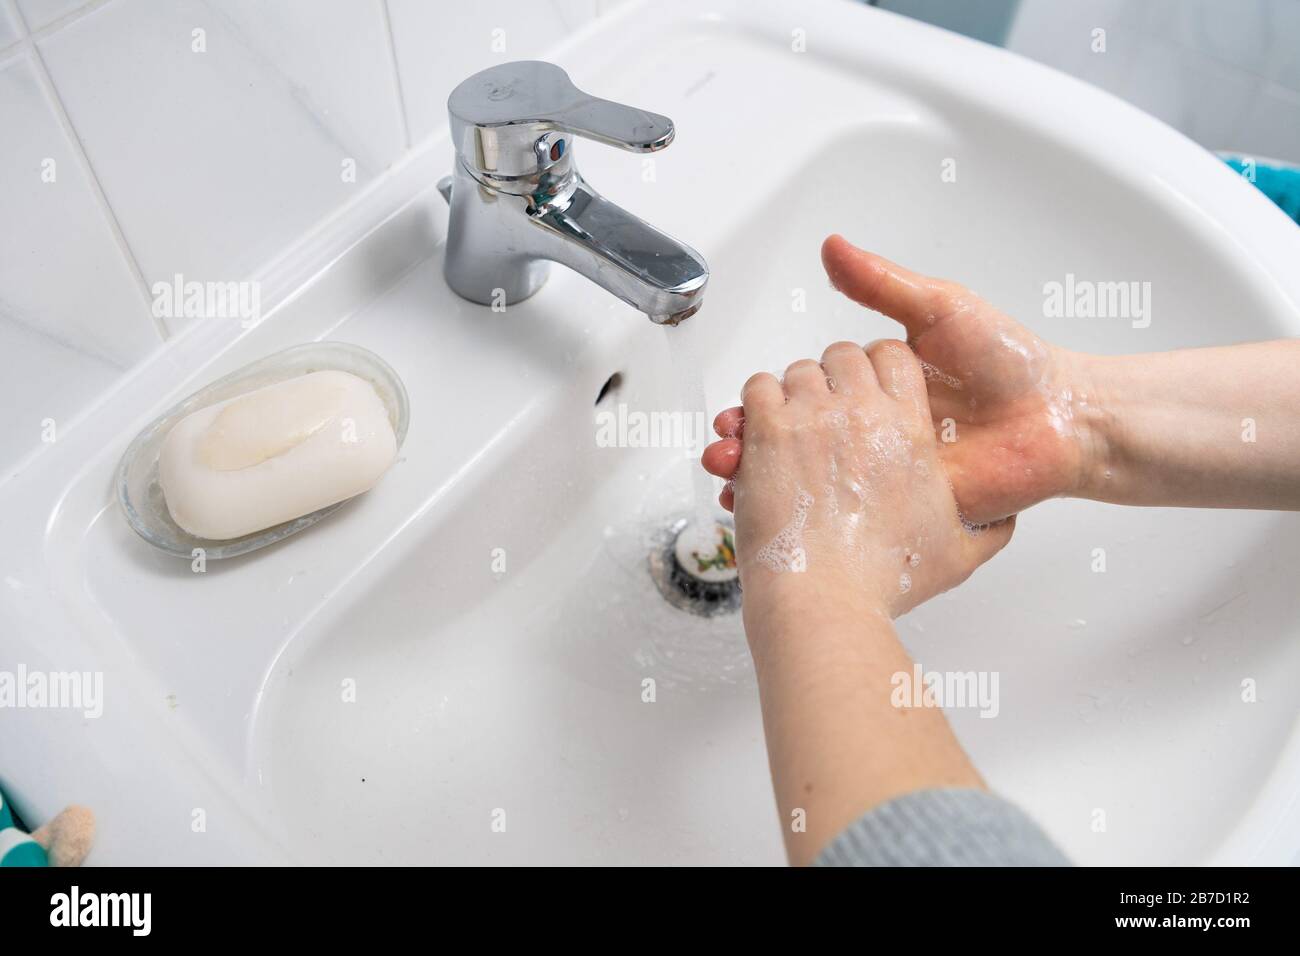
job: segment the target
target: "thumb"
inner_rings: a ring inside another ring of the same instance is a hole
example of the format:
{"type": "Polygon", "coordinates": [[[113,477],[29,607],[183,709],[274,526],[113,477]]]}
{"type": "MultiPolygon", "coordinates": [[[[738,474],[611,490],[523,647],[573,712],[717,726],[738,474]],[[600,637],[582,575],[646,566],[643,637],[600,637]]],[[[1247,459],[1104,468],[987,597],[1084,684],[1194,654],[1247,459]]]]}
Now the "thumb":
{"type": "Polygon", "coordinates": [[[882,257],[856,247],[839,235],[831,235],[823,244],[821,251],[823,265],[834,287],[850,298],[899,322],[906,328],[910,340],[919,336],[939,319],[952,312],[963,296],[970,296],[964,288],[954,283],[912,272],[882,257]]]}

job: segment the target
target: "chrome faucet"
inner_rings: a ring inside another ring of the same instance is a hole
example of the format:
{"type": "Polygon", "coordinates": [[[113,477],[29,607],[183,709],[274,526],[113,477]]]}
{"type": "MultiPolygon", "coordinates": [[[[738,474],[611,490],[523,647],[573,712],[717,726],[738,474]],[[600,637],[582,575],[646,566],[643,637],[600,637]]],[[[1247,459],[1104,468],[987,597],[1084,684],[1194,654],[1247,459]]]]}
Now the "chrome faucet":
{"type": "Polygon", "coordinates": [[[544,284],[552,260],[574,269],[661,324],[674,325],[698,311],[709,275],[706,263],[695,251],[600,196],[583,180],[574,163],[574,137],[581,136],[634,152],[652,152],[668,146],[675,133],[669,118],[587,95],[578,89],[559,66],[541,61],[520,61],[491,67],[464,80],[448,98],[451,134],[456,156],[454,173],[437,184],[451,208],[444,271],[449,286],[462,297],[482,304],[512,304],[528,298],[544,284]]]}

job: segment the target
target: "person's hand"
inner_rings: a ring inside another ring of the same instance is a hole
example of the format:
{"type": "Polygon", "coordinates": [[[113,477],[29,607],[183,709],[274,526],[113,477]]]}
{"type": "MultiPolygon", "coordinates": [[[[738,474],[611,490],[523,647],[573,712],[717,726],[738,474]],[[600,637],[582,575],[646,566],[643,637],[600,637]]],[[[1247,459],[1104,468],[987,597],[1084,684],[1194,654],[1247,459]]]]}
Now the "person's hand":
{"type": "MultiPolygon", "coordinates": [[[[940,440],[939,454],[965,517],[981,523],[1011,515],[1047,498],[1077,493],[1085,478],[1090,442],[1086,425],[1088,393],[1080,357],[1049,344],[962,286],[911,272],[883,258],[856,248],[837,235],[824,242],[821,259],[833,284],[845,295],[900,322],[907,329],[908,343],[924,364],[934,428],[940,440]]],[[[714,426],[724,439],[705,452],[704,465],[709,472],[729,480],[741,459],[745,410],[735,407],[719,414],[714,426]]],[[[721,496],[723,507],[732,508],[730,487],[721,496]]]]}
{"type": "Polygon", "coordinates": [[[810,359],[791,364],[781,382],[768,372],[752,376],[743,387],[744,450],[733,480],[738,565],[747,605],[772,593],[787,607],[838,602],[895,616],[962,581],[1006,543],[1012,532],[1013,518],[980,529],[963,522],[943,470],[933,430],[922,365],[904,343],[890,340],[876,343],[867,350],[846,341],[829,346],[819,363],[810,359]]]}

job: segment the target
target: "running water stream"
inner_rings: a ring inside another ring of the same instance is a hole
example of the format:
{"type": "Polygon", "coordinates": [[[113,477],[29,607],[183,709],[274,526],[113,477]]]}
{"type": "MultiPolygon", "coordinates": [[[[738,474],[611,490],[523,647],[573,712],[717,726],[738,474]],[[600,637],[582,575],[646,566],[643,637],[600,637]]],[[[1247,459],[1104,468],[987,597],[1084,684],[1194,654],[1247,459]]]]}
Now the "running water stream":
{"type": "Polygon", "coordinates": [[[711,553],[716,545],[717,490],[714,480],[701,466],[700,456],[711,437],[711,424],[703,381],[703,362],[692,322],[688,320],[677,327],[666,327],[668,353],[686,427],[682,431],[694,443],[682,450],[690,473],[693,500],[690,511],[690,525],[684,533],[692,534],[691,544],[711,553]]]}

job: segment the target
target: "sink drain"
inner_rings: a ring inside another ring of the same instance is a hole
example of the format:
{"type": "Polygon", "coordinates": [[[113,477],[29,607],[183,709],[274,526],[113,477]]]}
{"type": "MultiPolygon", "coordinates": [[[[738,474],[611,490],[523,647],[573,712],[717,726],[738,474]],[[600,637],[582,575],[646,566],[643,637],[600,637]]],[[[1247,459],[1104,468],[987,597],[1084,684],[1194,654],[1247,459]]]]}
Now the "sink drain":
{"type": "Polygon", "coordinates": [[[683,517],[671,523],[649,554],[649,570],[658,590],[668,603],[686,612],[705,617],[734,613],[741,605],[741,589],[735,560],[734,529],[730,523],[714,519],[711,527],[702,529],[691,518],[683,517]]]}

